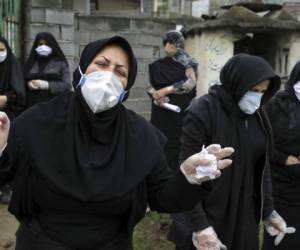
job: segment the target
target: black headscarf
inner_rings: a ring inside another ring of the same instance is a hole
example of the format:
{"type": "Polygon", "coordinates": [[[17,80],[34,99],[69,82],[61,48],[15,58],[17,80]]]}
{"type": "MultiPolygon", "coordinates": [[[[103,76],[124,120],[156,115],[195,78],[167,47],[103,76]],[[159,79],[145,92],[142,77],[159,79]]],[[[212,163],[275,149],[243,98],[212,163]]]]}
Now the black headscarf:
{"type": "Polygon", "coordinates": [[[293,88],[296,83],[300,81],[300,61],[298,61],[292,70],[291,74],[290,75],[288,80],[285,85],[285,91],[288,93],[285,93],[291,97],[297,98],[295,94],[295,92],[294,88],[293,88]]]}
{"type": "MultiPolygon", "coordinates": [[[[52,34],[48,32],[41,32],[36,35],[36,36],[28,58],[24,66],[24,74],[25,78],[27,81],[33,79],[49,79],[49,77],[45,76],[44,74],[40,76],[38,75],[32,76],[30,75],[30,71],[33,66],[34,63],[37,62],[39,63],[40,71],[42,71],[44,67],[50,59],[55,57],[56,58],[60,59],[62,61],[67,63],[67,61],[64,54],[61,49],[56,40],[52,34]],[[52,51],[52,53],[48,56],[39,56],[35,50],[38,46],[38,44],[41,39],[43,39],[47,42],[47,46],[51,47],[52,51]]],[[[51,75],[50,77],[51,80],[51,75]]]]}
{"type": "Polygon", "coordinates": [[[274,72],[270,65],[263,58],[251,55],[245,54],[238,54],[229,59],[228,61],[224,66],[221,71],[220,75],[221,87],[232,97],[233,101],[237,104],[246,93],[262,81],[267,80],[271,81],[267,91],[263,94],[262,105],[273,96],[280,87],[280,78],[274,72]]]}
{"type": "Polygon", "coordinates": [[[19,109],[25,106],[25,88],[22,71],[19,64],[16,59],[6,39],[2,37],[0,37],[0,42],[1,42],[5,45],[7,52],[7,58],[1,63],[0,64],[0,95],[2,95],[12,91],[16,94],[16,101],[13,105],[12,103],[10,108],[11,108],[13,112],[15,109],[19,109]]]}
{"type": "MultiPolygon", "coordinates": [[[[123,195],[137,186],[151,170],[163,152],[164,138],[158,131],[142,118],[120,104],[109,110],[95,114],[90,110],[81,93],[81,88],[77,87],[75,92],[62,95],[45,104],[39,104],[29,110],[18,122],[24,140],[22,144],[30,153],[34,167],[40,176],[60,192],[82,201],[102,201],[123,195]]],[[[123,48],[127,48],[126,52],[131,62],[128,83],[128,87],[133,85],[137,69],[134,56],[128,43],[124,38],[118,37],[100,40],[87,45],[81,56],[80,66],[84,72],[97,54],[105,47],[112,44],[117,44],[123,48]]],[[[74,79],[74,84],[78,82],[78,77],[74,79]]]]}

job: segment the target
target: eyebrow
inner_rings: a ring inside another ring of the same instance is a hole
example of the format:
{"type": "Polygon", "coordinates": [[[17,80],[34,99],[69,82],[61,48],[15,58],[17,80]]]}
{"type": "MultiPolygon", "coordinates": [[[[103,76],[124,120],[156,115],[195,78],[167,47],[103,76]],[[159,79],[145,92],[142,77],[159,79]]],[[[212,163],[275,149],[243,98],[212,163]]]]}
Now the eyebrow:
{"type": "MultiPolygon", "coordinates": [[[[116,64],[117,67],[122,67],[128,70],[128,67],[125,65],[120,64],[116,64]]],[[[102,55],[100,57],[104,58],[107,62],[111,62],[111,60],[110,60],[106,57],[102,55]]]]}

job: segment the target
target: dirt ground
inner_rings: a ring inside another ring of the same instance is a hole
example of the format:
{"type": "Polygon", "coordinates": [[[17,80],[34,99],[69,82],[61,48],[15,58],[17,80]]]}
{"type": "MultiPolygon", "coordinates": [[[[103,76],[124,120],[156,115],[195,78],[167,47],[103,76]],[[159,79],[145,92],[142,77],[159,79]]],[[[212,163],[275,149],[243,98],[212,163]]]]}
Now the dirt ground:
{"type": "Polygon", "coordinates": [[[0,250],[11,250],[15,249],[15,243],[14,245],[15,239],[15,233],[18,226],[18,223],[15,219],[7,210],[7,206],[3,205],[0,205],[0,250]]]}

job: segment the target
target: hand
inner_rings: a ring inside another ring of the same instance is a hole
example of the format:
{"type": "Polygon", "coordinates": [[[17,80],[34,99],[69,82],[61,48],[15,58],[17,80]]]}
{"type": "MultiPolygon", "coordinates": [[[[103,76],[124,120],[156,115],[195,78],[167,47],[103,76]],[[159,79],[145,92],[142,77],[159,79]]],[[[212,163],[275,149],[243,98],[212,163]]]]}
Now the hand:
{"type": "Polygon", "coordinates": [[[220,176],[221,174],[220,170],[224,169],[232,164],[232,160],[228,159],[222,159],[230,156],[234,153],[234,149],[230,147],[222,148],[218,145],[214,144],[206,148],[209,157],[205,155],[198,153],[193,155],[181,164],[180,169],[185,176],[189,183],[194,184],[200,185],[204,182],[210,180],[212,174],[216,178],[220,176]],[[195,175],[198,173],[196,169],[200,166],[203,168],[208,168],[209,175],[199,178],[195,175]],[[212,165],[217,160],[217,167],[215,171],[212,165]]]}
{"type": "Polygon", "coordinates": [[[10,121],[6,113],[0,111],[0,150],[3,150],[5,147],[7,143],[8,137],[10,126],[10,121]]]}
{"type": "Polygon", "coordinates": [[[300,159],[295,156],[291,155],[289,155],[286,161],[285,165],[287,166],[291,165],[300,164],[300,159]]]}
{"type": "Polygon", "coordinates": [[[211,226],[199,232],[193,232],[192,241],[197,250],[218,250],[222,249],[226,250],[227,248],[218,238],[216,233],[213,228],[211,226]]]}
{"type": "Polygon", "coordinates": [[[46,90],[49,89],[49,82],[44,80],[32,80],[34,81],[34,85],[37,86],[38,89],[46,90]]]}
{"type": "Polygon", "coordinates": [[[35,81],[37,80],[30,80],[32,81],[28,81],[27,84],[29,88],[29,89],[34,90],[40,89],[38,87],[38,86],[35,81]]]}
{"type": "Polygon", "coordinates": [[[157,106],[163,107],[164,102],[165,103],[167,103],[171,100],[166,96],[159,99],[155,100],[154,99],[154,104],[159,105],[157,106]]]}
{"type": "Polygon", "coordinates": [[[293,227],[287,227],[286,223],[282,217],[274,210],[273,210],[271,214],[264,223],[266,228],[266,230],[271,236],[275,236],[277,235],[274,242],[275,246],[279,245],[280,243],[283,239],[286,233],[287,234],[291,234],[295,233],[296,229],[293,227]]]}
{"type": "Polygon", "coordinates": [[[5,95],[0,95],[0,108],[4,108],[6,106],[7,100],[7,96],[5,95]]]}

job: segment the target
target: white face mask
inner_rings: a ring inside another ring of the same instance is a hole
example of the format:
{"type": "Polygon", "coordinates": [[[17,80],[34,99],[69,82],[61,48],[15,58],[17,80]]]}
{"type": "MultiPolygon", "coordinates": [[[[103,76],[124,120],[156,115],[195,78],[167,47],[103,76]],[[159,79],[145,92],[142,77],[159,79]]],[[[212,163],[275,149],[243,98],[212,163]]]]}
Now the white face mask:
{"type": "Polygon", "coordinates": [[[51,54],[52,52],[52,48],[46,45],[41,45],[39,46],[35,49],[38,54],[43,56],[47,56],[51,54]]]}
{"type": "Polygon", "coordinates": [[[124,97],[125,93],[123,86],[119,79],[110,71],[96,71],[91,73],[87,75],[84,74],[83,75],[79,67],[79,70],[82,76],[79,83],[81,87],[81,91],[84,98],[91,110],[95,113],[101,112],[109,109],[115,106],[119,103],[121,103],[124,97]]]}
{"type": "Polygon", "coordinates": [[[238,104],[240,108],[244,113],[249,114],[254,114],[256,110],[260,107],[262,96],[263,98],[263,93],[252,91],[248,91],[242,98],[239,102],[238,104]]]}
{"type": "Polygon", "coordinates": [[[0,62],[6,61],[5,60],[7,57],[7,50],[3,51],[1,51],[0,54],[0,62]]]}
{"type": "Polygon", "coordinates": [[[295,93],[295,94],[298,100],[300,101],[300,81],[299,81],[293,86],[295,93]]]}

